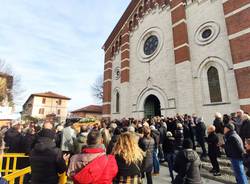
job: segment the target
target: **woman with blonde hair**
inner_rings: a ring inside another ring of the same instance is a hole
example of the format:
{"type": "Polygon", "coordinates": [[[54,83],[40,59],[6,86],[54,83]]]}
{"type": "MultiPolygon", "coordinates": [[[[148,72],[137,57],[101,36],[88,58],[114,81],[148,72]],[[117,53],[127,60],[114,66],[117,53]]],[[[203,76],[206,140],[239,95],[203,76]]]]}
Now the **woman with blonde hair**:
{"type": "Polygon", "coordinates": [[[112,154],[115,155],[118,167],[118,173],[116,177],[113,182],[115,184],[138,184],[142,183],[141,174],[141,167],[144,156],[144,152],[139,148],[135,135],[131,133],[124,133],[119,136],[119,137],[113,149],[112,154]]]}

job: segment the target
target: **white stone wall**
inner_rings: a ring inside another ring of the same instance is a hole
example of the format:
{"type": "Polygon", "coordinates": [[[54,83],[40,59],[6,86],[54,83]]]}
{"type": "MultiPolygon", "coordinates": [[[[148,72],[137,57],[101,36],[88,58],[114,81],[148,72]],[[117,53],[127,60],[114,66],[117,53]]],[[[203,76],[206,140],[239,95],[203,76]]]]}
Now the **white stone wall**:
{"type": "MultiPolygon", "coordinates": [[[[162,115],[167,116],[171,116],[177,113],[195,113],[199,116],[203,116],[206,121],[211,123],[215,112],[230,113],[239,108],[239,103],[235,78],[234,73],[232,69],[233,67],[229,43],[221,0],[204,0],[199,3],[197,1],[187,5],[186,10],[187,23],[191,60],[175,65],[173,42],[172,24],[170,8],[161,9],[157,9],[147,14],[135,29],[130,37],[130,76],[129,83],[125,83],[121,84],[119,80],[112,79],[112,98],[111,107],[112,119],[126,117],[143,118],[144,114],[143,109],[143,105],[145,100],[148,95],[153,94],[158,97],[161,103],[161,107],[162,115]],[[141,62],[138,57],[137,49],[139,40],[146,30],[153,27],[156,27],[163,31],[163,46],[157,56],[151,62],[141,62]],[[208,66],[208,62],[211,66],[218,65],[220,77],[220,81],[222,89],[223,103],[214,105],[209,104],[207,99],[203,99],[209,96],[208,85],[207,80],[204,80],[204,69],[208,66]],[[209,21],[212,21],[219,25],[219,33],[215,40],[209,44],[205,45],[198,45],[195,41],[195,32],[199,26],[209,21]],[[116,88],[120,91],[120,113],[114,113],[115,103],[114,92],[116,88]]],[[[113,66],[113,70],[120,65],[121,59],[120,53],[114,57],[113,66]]]]}
{"type": "Polygon", "coordinates": [[[204,0],[199,3],[197,1],[187,6],[186,10],[187,24],[189,40],[191,58],[193,78],[194,82],[194,92],[196,108],[194,109],[199,116],[203,116],[207,123],[211,123],[215,112],[228,113],[233,112],[240,107],[238,97],[236,83],[234,73],[232,69],[233,67],[227,31],[223,10],[222,1],[220,0],[210,1],[212,0],[204,0]],[[206,102],[210,99],[203,99],[209,97],[209,93],[208,88],[206,88],[203,92],[204,86],[208,86],[207,80],[202,80],[202,71],[209,63],[212,65],[220,65],[216,67],[219,71],[220,83],[223,99],[223,103],[216,105],[212,105],[206,102]],[[210,21],[214,22],[218,24],[220,29],[217,38],[208,45],[198,45],[195,41],[195,32],[199,27],[201,25],[210,21]],[[204,91],[208,94],[204,95],[204,91]],[[220,71],[219,67],[220,68],[224,69],[220,71]]]}

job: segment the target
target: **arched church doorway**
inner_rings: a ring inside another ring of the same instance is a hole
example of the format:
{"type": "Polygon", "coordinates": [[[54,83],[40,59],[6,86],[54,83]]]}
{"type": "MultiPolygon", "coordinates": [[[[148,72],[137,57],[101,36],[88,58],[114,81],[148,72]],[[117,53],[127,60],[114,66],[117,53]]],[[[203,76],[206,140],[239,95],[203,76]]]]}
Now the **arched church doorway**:
{"type": "Polygon", "coordinates": [[[146,99],[144,105],[144,115],[146,118],[150,118],[154,116],[161,116],[161,107],[159,99],[154,95],[149,95],[146,99]]]}

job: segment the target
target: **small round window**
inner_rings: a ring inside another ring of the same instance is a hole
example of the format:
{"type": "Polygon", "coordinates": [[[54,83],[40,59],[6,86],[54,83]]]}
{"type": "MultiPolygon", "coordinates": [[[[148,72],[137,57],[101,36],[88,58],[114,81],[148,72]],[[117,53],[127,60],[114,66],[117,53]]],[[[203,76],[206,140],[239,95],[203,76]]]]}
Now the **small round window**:
{"type": "Polygon", "coordinates": [[[207,29],[203,31],[202,34],[202,38],[206,39],[210,37],[212,34],[212,30],[211,29],[207,29]]]}
{"type": "Polygon", "coordinates": [[[120,77],[120,68],[118,67],[116,68],[115,68],[114,72],[114,76],[117,81],[120,77]]]}
{"type": "Polygon", "coordinates": [[[137,47],[137,56],[139,61],[144,62],[149,62],[155,59],[160,52],[163,45],[163,39],[164,41],[163,32],[160,28],[156,27],[151,27],[143,32],[143,33],[139,39],[137,47]]]}
{"type": "Polygon", "coordinates": [[[159,42],[157,36],[153,35],[149,37],[148,37],[144,44],[144,51],[145,55],[149,55],[153,54],[156,50],[158,46],[159,42]]]}
{"type": "Polygon", "coordinates": [[[211,22],[207,22],[199,26],[195,33],[195,42],[199,45],[205,45],[209,44],[215,40],[218,36],[220,32],[220,29],[219,24],[215,23],[217,22],[209,21],[211,22]]]}

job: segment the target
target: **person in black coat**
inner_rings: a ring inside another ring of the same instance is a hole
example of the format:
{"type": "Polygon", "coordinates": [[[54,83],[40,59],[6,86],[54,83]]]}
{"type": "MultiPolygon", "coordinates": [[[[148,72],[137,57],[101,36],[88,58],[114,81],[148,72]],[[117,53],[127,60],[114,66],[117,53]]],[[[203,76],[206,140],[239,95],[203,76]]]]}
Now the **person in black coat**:
{"type": "Polygon", "coordinates": [[[36,143],[30,154],[30,159],[32,176],[31,181],[32,184],[58,184],[59,178],[57,173],[61,174],[66,171],[66,164],[65,160],[67,160],[69,156],[67,155],[63,155],[62,151],[58,148],[57,148],[55,143],[54,141],[55,137],[55,133],[52,130],[48,129],[42,129],[39,134],[39,138],[36,143]]]}
{"type": "Polygon", "coordinates": [[[201,147],[202,149],[201,159],[202,158],[203,158],[207,156],[207,151],[205,145],[206,130],[206,126],[202,118],[198,118],[196,126],[196,135],[197,141],[201,147]]]}
{"type": "Polygon", "coordinates": [[[211,171],[209,171],[215,175],[213,176],[220,176],[220,169],[219,165],[218,160],[217,161],[220,152],[219,145],[219,139],[215,132],[215,126],[211,125],[208,128],[208,135],[207,139],[208,147],[208,155],[212,164],[213,167],[211,171]]]}
{"type": "Polygon", "coordinates": [[[184,136],[183,127],[181,123],[177,123],[177,125],[174,136],[175,138],[176,146],[177,150],[181,150],[182,149],[183,139],[184,141],[184,136]]]}
{"type": "Polygon", "coordinates": [[[243,163],[243,159],[244,149],[243,143],[239,135],[236,133],[234,124],[230,123],[226,124],[224,129],[225,139],[225,144],[224,146],[227,157],[230,159],[236,180],[238,184],[246,184],[248,183],[247,178],[245,174],[243,163]]]}
{"type": "Polygon", "coordinates": [[[4,140],[6,144],[6,147],[8,147],[8,153],[20,153],[22,152],[22,148],[21,141],[23,136],[21,132],[22,128],[22,125],[18,123],[20,122],[15,122],[11,125],[13,126],[5,132],[4,140]]]}
{"type": "Polygon", "coordinates": [[[166,138],[163,144],[163,151],[165,155],[165,157],[168,163],[168,165],[170,176],[172,180],[172,182],[174,181],[174,177],[173,170],[174,166],[175,152],[175,139],[170,131],[169,130],[166,134],[166,138]]]}
{"type": "Polygon", "coordinates": [[[247,170],[246,169],[246,174],[249,178],[250,176],[250,139],[247,139],[245,140],[246,154],[244,154],[243,161],[243,163],[247,170]]]}
{"type": "Polygon", "coordinates": [[[240,128],[239,134],[244,144],[245,140],[245,139],[250,138],[250,119],[249,115],[245,114],[242,116],[242,126],[240,128]]]}
{"type": "Polygon", "coordinates": [[[222,115],[221,114],[217,112],[216,114],[215,112],[215,119],[213,123],[213,125],[214,125],[216,129],[215,132],[218,134],[223,134],[224,128],[223,122],[222,119],[222,115]]]}
{"type": "Polygon", "coordinates": [[[116,127],[113,133],[113,136],[112,136],[107,148],[106,152],[108,153],[106,154],[111,154],[112,151],[114,146],[115,146],[116,143],[118,139],[120,134],[122,133],[121,128],[117,127],[116,127]]]}
{"type": "Polygon", "coordinates": [[[189,139],[185,139],[183,143],[183,150],[178,153],[175,160],[174,166],[174,170],[178,173],[173,183],[176,184],[201,184],[202,182],[200,172],[200,166],[201,164],[198,153],[191,148],[193,148],[192,141],[189,139]]]}

